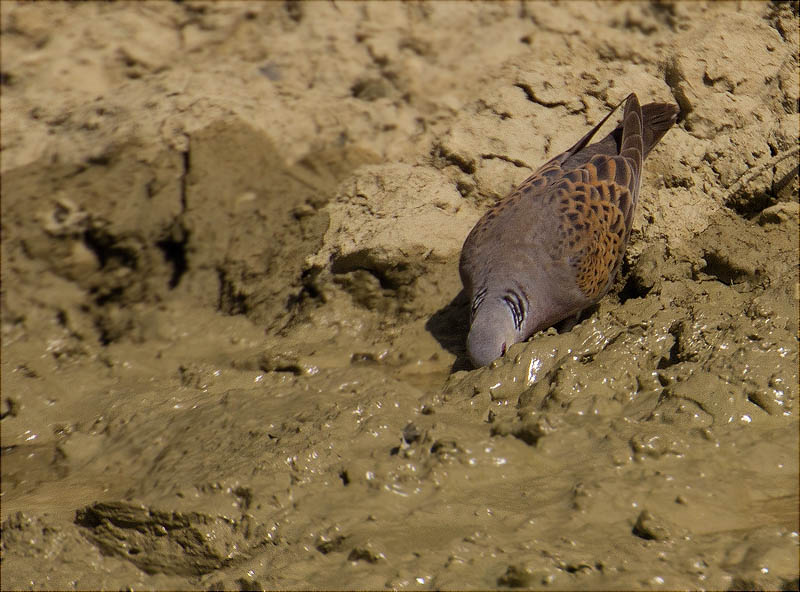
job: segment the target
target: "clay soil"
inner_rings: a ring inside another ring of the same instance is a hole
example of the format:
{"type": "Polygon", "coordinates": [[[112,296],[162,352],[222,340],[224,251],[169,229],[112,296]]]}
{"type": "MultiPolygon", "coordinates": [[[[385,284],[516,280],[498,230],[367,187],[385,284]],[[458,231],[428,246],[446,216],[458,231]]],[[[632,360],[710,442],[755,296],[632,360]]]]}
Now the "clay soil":
{"type": "Polygon", "coordinates": [[[798,589],[798,3],[464,3],[256,2],[14,3],[0,2],[2,111],[2,580],[2,589],[455,589],[511,587],[553,589],[798,589]],[[680,120],[648,158],[631,240],[617,286],[571,330],[541,332],[486,369],[471,369],[463,351],[468,312],[456,270],[461,244],[481,213],[548,158],[564,150],[633,90],[642,102],[671,101],[681,106],[680,120]]]}

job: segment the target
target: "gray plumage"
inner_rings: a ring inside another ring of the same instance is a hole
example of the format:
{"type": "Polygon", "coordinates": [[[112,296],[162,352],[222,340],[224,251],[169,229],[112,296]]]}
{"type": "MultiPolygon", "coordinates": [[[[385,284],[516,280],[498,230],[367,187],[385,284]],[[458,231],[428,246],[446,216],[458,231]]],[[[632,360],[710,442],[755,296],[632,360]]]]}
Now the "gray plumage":
{"type": "Polygon", "coordinates": [[[470,297],[471,315],[467,351],[475,366],[485,365],[504,354],[508,347],[561,320],[575,315],[604,296],[612,285],[619,268],[629,237],[638,196],[643,161],[676,120],[678,108],[673,104],[651,103],[640,107],[637,96],[632,93],[626,99],[622,122],[600,142],[588,143],[616,108],[570,149],[547,162],[508,196],[489,209],[468,235],[462,250],[459,269],[463,285],[470,297]]]}

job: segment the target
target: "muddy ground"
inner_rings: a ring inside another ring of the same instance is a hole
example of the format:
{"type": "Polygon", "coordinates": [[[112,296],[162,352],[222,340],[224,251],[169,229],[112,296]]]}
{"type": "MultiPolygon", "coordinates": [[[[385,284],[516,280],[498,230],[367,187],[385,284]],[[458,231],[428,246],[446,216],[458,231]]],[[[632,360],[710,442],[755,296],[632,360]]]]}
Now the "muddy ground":
{"type": "Polygon", "coordinates": [[[2,589],[297,588],[798,589],[798,4],[418,3],[2,3],[2,589]],[[568,147],[632,90],[644,101],[677,101],[682,116],[648,160],[631,242],[617,287],[570,332],[541,332],[490,367],[472,371],[464,355],[467,311],[456,271],[461,244],[480,214],[546,159],[568,147]]]}

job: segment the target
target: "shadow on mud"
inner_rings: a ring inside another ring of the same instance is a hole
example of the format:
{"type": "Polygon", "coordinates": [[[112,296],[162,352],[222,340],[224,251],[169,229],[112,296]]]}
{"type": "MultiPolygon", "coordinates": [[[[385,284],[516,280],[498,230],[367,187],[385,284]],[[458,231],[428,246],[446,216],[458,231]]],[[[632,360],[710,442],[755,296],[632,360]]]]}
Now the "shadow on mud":
{"type": "Polygon", "coordinates": [[[467,355],[465,345],[469,329],[469,317],[468,298],[463,288],[452,301],[432,315],[425,327],[444,349],[457,357],[450,370],[451,373],[463,370],[469,370],[473,367],[467,355]]]}

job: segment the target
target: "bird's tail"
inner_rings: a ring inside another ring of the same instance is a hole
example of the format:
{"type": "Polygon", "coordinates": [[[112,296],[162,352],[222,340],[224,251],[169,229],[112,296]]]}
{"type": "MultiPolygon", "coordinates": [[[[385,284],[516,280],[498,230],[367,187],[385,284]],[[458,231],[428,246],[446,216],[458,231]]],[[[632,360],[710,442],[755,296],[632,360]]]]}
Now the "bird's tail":
{"type": "Polygon", "coordinates": [[[621,123],[622,131],[620,150],[620,155],[628,158],[635,163],[635,170],[634,175],[638,177],[640,173],[644,156],[643,139],[644,133],[643,116],[643,112],[635,93],[631,93],[626,100],[623,118],[621,123]]]}
{"type": "Polygon", "coordinates": [[[646,158],[650,152],[666,133],[675,124],[679,110],[677,105],[666,103],[650,103],[642,106],[641,111],[643,123],[643,158],[646,158]]]}

